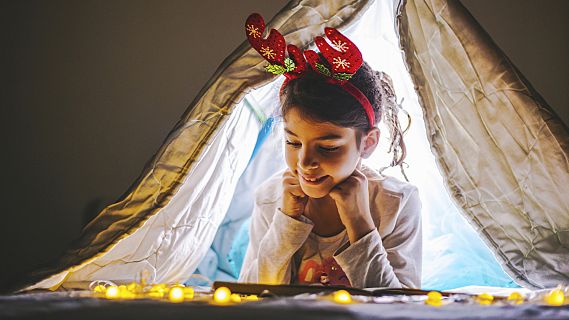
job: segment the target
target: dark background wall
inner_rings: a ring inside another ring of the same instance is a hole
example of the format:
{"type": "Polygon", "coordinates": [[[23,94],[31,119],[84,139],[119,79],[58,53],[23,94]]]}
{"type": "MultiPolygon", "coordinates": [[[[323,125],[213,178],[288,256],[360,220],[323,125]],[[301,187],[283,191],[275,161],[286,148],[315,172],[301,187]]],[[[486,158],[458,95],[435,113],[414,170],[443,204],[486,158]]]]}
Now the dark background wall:
{"type": "MultiPolygon", "coordinates": [[[[0,238],[0,283],[32,269],[63,251],[79,234],[82,227],[105,206],[115,201],[135,179],[194,97],[226,56],[244,40],[242,27],[247,14],[256,11],[269,19],[285,4],[287,0],[193,1],[18,1],[0,2],[0,72],[1,76],[0,99],[2,126],[2,172],[0,238]]],[[[565,123],[569,125],[569,41],[569,1],[462,0],[467,7],[535,87],[559,114],[565,123]]]]}

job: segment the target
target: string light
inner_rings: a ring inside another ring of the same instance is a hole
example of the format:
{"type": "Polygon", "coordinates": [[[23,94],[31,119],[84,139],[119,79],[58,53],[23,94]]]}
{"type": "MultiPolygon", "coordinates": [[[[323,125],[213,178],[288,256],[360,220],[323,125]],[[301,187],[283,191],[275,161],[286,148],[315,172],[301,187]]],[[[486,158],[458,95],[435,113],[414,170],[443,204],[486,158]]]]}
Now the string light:
{"type": "Polygon", "coordinates": [[[335,302],[341,304],[347,304],[352,303],[352,298],[350,294],[350,293],[345,290],[339,290],[334,292],[333,297],[335,302]]]}
{"type": "Polygon", "coordinates": [[[224,287],[221,287],[215,290],[213,298],[214,298],[214,302],[222,304],[228,303],[230,300],[231,296],[231,292],[228,288],[224,287]]]}
{"type": "Polygon", "coordinates": [[[136,294],[141,293],[143,292],[143,288],[141,284],[134,282],[132,282],[126,286],[126,289],[131,292],[136,294]]]}
{"type": "Polygon", "coordinates": [[[94,293],[99,294],[105,294],[106,290],[106,287],[103,285],[98,285],[93,289],[94,293]]]}
{"type": "Polygon", "coordinates": [[[193,288],[189,287],[184,287],[183,289],[184,299],[189,300],[190,300],[194,299],[195,293],[193,288]]]}
{"type": "MultiPolygon", "coordinates": [[[[158,284],[147,286],[134,282],[127,285],[116,285],[108,280],[107,282],[93,281],[89,287],[95,297],[104,297],[108,299],[124,299],[147,298],[167,299],[172,302],[177,303],[190,300],[194,300],[195,296],[194,288],[178,284],[174,285],[158,284]]],[[[243,295],[232,293],[230,289],[226,287],[219,287],[213,294],[213,302],[220,305],[255,301],[259,300],[258,296],[254,295],[243,295]]],[[[529,302],[538,303],[539,299],[544,303],[551,306],[561,306],[566,304],[566,300],[565,293],[567,288],[561,286],[548,292],[539,294],[536,299],[532,298],[528,298],[529,302]]],[[[526,296],[517,291],[513,291],[506,299],[500,298],[499,303],[506,303],[510,305],[517,305],[526,302],[526,296]]],[[[349,292],[345,290],[339,290],[332,293],[333,302],[341,304],[348,304],[353,303],[353,299],[349,292]]],[[[436,291],[432,291],[428,293],[424,303],[433,306],[442,306],[444,301],[441,292],[436,291]]],[[[491,305],[496,301],[495,297],[488,293],[483,293],[468,301],[474,300],[481,305],[491,305]]],[[[198,294],[197,301],[212,301],[211,294],[198,294]]]]}
{"type": "Polygon", "coordinates": [[[560,289],[555,289],[546,294],[545,297],[545,301],[548,305],[555,306],[560,306],[564,304],[565,299],[564,292],[560,289]]]}
{"type": "Polygon", "coordinates": [[[164,297],[166,290],[166,285],[162,284],[156,284],[151,287],[149,293],[148,291],[147,295],[153,298],[157,298],[159,299],[164,297]]]}
{"type": "Polygon", "coordinates": [[[440,292],[436,291],[430,291],[427,295],[427,299],[425,300],[425,304],[426,304],[437,307],[442,305],[442,295],[440,292]]]}
{"type": "Polygon", "coordinates": [[[119,290],[117,286],[111,286],[106,289],[105,294],[106,298],[110,299],[114,299],[118,298],[119,294],[119,290]]]}
{"type": "Polygon", "coordinates": [[[525,298],[524,297],[523,295],[516,291],[514,291],[508,296],[507,301],[508,301],[514,304],[519,304],[523,303],[525,298]]]}
{"type": "Polygon", "coordinates": [[[119,297],[122,299],[132,299],[136,298],[136,292],[131,291],[126,285],[121,285],[118,287],[119,293],[119,297]]]}
{"type": "Polygon", "coordinates": [[[487,293],[481,293],[477,298],[478,303],[482,305],[489,305],[493,303],[494,297],[491,295],[487,293]]]}
{"type": "Polygon", "coordinates": [[[168,296],[170,301],[176,303],[185,301],[184,300],[184,290],[180,287],[177,286],[172,288],[169,291],[169,296],[168,296]]]}
{"type": "Polygon", "coordinates": [[[258,301],[259,299],[257,295],[249,295],[245,297],[245,300],[248,301],[258,301]]]}
{"type": "Polygon", "coordinates": [[[235,303],[238,303],[242,301],[240,300],[242,300],[240,295],[234,293],[230,295],[230,300],[235,303]]]}

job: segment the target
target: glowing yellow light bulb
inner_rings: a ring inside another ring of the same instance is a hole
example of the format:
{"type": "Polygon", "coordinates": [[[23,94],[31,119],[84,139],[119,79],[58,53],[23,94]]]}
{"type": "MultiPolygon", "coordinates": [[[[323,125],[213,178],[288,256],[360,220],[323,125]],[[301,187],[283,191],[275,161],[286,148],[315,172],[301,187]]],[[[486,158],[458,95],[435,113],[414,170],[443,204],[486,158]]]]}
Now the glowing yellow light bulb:
{"type": "Polygon", "coordinates": [[[424,303],[433,306],[437,306],[437,307],[442,305],[442,295],[440,292],[436,291],[431,291],[427,294],[427,298],[424,303]]]}
{"type": "Polygon", "coordinates": [[[230,300],[231,295],[231,291],[227,288],[225,287],[221,287],[217,289],[216,290],[213,297],[215,302],[218,303],[228,303],[230,300]]]}
{"type": "Polygon", "coordinates": [[[232,302],[237,303],[241,302],[241,296],[238,294],[231,294],[230,299],[232,302]]]}
{"type": "Polygon", "coordinates": [[[118,297],[119,297],[123,299],[131,299],[135,298],[135,293],[130,291],[126,285],[122,285],[118,286],[118,297]]]}
{"type": "Polygon", "coordinates": [[[559,289],[555,289],[551,291],[545,296],[545,300],[548,305],[555,306],[560,306],[564,304],[565,299],[564,292],[559,289]]]}
{"type": "Polygon", "coordinates": [[[524,299],[524,296],[518,292],[517,291],[513,291],[508,297],[507,300],[512,303],[516,304],[520,304],[523,303],[524,299]]]}
{"type": "Polygon", "coordinates": [[[482,305],[489,305],[493,303],[494,297],[491,295],[487,293],[481,293],[477,298],[478,302],[482,305]]]}
{"type": "Polygon", "coordinates": [[[92,290],[96,293],[105,293],[106,291],[106,287],[103,285],[98,285],[92,290]]]}
{"type": "Polygon", "coordinates": [[[138,293],[142,291],[142,287],[139,283],[133,282],[126,286],[127,290],[132,293],[138,293]]]}
{"type": "Polygon", "coordinates": [[[185,299],[192,300],[194,297],[195,293],[193,288],[189,287],[184,287],[183,289],[184,297],[185,299]]]}
{"type": "Polygon", "coordinates": [[[247,296],[246,296],[245,300],[248,301],[258,301],[259,299],[257,295],[249,295],[247,296]]]}
{"type": "Polygon", "coordinates": [[[347,304],[352,303],[352,298],[350,294],[350,293],[345,290],[337,290],[339,291],[335,291],[333,295],[334,301],[337,303],[343,304],[347,304]]]}
{"type": "Polygon", "coordinates": [[[161,298],[163,297],[166,290],[166,286],[163,284],[156,284],[154,285],[153,285],[147,295],[154,298],[161,298]]]}
{"type": "Polygon", "coordinates": [[[180,287],[174,287],[170,289],[169,294],[169,300],[172,302],[180,302],[184,301],[184,292],[182,288],[180,287]]]}
{"type": "Polygon", "coordinates": [[[106,290],[105,294],[106,298],[110,299],[114,299],[118,298],[119,294],[119,290],[117,286],[109,286],[106,290]]]}

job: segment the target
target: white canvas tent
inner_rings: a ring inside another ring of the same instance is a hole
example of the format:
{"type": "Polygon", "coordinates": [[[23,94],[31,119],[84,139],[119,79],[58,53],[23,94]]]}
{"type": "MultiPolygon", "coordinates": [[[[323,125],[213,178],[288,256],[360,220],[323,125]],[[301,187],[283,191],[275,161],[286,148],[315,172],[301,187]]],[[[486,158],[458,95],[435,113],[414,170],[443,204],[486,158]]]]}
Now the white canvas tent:
{"type": "MultiPolygon", "coordinates": [[[[406,69],[386,70],[386,66],[378,65],[393,77],[399,96],[414,97],[421,112],[413,118],[424,120],[424,124],[413,127],[425,136],[450,198],[492,251],[506,272],[519,284],[532,288],[553,286],[569,279],[569,201],[563,195],[563,187],[569,183],[567,130],[539,95],[459,3],[454,1],[395,1],[291,1],[268,25],[280,31],[289,43],[305,46],[327,26],[341,28],[358,42],[357,37],[368,37],[378,42],[393,34],[392,48],[406,69]],[[371,10],[383,19],[377,25],[365,26],[370,20],[361,19],[371,10]]],[[[252,91],[276,80],[263,70],[265,61],[245,41],[225,61],[193,102],[141,175],[119,202],[107,207],[86,227],[80,240],[54,265],[31,276],[21,289],[56,288],[102,279],[130,282],[142,271],[150,272],[153,282],[183,282],[196,268],[207,252],[228,210],[240,177],[248,165],[264,120],[262,115],[269,115],[274,105],[270,90],[252,91]]],[[[381,55],[376,57],[363,51],[367,60],[383,60],[381,55]]]]}

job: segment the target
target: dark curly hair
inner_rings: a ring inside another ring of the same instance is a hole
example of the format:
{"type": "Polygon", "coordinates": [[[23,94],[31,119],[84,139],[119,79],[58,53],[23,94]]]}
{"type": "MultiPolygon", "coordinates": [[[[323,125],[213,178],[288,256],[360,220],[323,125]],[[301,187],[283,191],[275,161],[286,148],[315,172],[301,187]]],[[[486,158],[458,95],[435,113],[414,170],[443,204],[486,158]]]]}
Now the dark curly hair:
{"type": "MultiPolygon", "coordinates": [[[[291,80],[282,89],[280,93],[281,106],[279,115],[284,118],[290,109],[294,108],[308,119],[319,122],[329,122],[338,126],[357,129],[356,141],[359,145],[363,136],[371,129],[365,110],[353,96],[336,84],[329,83],[325,77],[314,71],[310,71],[305,76],[291,80]]],[[[389,152],[394,151],[394,156],[391,166],[401,165],[406,155],[404,143],[402,137],[403,133],[397,115],[400,108],[397,104],[391,79],[385,73],[373,70],[366,61],[363,64],[349,81],[361,91],[369,99],[374,111],[375,123],[379,123],[383,119],[389,129],[392,141],[389,152]]]]}

